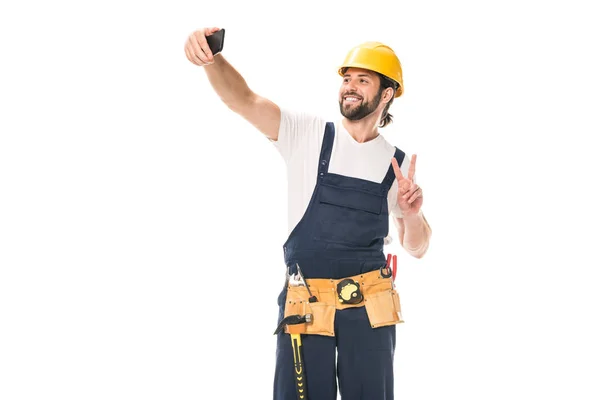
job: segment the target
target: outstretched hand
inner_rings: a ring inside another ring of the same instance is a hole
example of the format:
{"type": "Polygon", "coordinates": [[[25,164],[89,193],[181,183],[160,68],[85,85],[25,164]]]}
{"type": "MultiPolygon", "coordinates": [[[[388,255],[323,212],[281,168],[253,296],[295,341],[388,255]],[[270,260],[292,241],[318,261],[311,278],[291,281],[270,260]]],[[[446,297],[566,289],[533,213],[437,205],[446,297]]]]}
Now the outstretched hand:
{"type": "Polygon", "coordinates": [[[190,35],[185,43],[184,50],[189,61],[196,65],[201,66],[210,65],[214,63],[214,56],[211,51],[206,37],[211,35],[220,30],[217,26],[210,28],[205,28],[195,31],[190,35]]]}
{"type": "Polygon", "coordinates": [[[413,154],[411,159],[407,177],[404,177],[402,173],[395,157],[392,158],[392,164],[398,185],[397,203],[404,216],[408,216],[415,215],[419,212],[423,202],[423,195],[422,190],[413,180],[415,174],[416,154],[413,154]]]}

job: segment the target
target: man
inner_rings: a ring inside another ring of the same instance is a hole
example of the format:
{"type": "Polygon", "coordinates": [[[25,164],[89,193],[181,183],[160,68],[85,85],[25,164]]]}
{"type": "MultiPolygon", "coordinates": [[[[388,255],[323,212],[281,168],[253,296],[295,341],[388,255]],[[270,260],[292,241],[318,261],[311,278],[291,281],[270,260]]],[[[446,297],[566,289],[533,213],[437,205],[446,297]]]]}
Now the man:
{"type": "Polygon", "coordinates": [[[416,155],[409,160],[404,153],[387,142],[377,129],[393,122],[388,111],[392,101],[403,93],[401,65],[393,50],[379,42],[367,42],[352,49],[338,71],[343,78],[338,98],[342,119],[334,123],[312,116],[288,111],[250,90],[242,76],[220,54],[213,56],[205,39],[219,28],[206,28],[192,33],[185,44],[185,53],[190,62],[203,67],[213,88],[226,105],[244,118],[272,141],[286,162],[289,182],[289,236],[283,247],[289,280],[278,298],[279,312],[274,400],[293,400],[301,398],[336,400],[338,379],[342,400],[393,400],[393,357],[395,346],[395,324],[402,322],[398,297],[386,263],[383,247],[387,240],[390,214],[397,228],[400,242],[409,254],[420,259],[427,251],[431,230],[421,210],[423,192],[414,180],[416,155]],[[289,341],[302,332],[302,351],[289,341]]]}

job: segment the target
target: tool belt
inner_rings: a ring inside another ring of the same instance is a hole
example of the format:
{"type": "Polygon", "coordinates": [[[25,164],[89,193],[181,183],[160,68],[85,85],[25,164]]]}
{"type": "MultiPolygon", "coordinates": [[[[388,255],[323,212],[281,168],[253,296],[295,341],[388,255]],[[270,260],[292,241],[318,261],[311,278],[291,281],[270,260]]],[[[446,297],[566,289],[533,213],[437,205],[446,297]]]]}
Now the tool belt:
{"type": "Polygon", "coordinates": [[[284,318],[295,315],[304,316],[309,316],[305,322],[286,326],[285,333],[315,334],[329,336],[334,336],[334,327],[335,311],[348,308],[365,307],[372,329],[404,322],[402,318],[399,295],[395,289],[392,276],[383,274],[379,269],[371,272],[342,279],[306,279],[306,283],[317,301],[309,302],[310,297],[308,289],[303,285],[296,286],[288,283],[285,305],[284,318]]]}

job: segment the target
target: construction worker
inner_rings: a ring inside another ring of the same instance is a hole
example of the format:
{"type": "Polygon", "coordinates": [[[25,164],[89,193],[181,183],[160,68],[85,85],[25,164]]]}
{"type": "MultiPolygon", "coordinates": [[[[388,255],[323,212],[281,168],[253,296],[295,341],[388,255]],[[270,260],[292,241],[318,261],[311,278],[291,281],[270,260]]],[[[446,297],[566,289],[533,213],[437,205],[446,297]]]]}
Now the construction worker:
{"type": "Polygon", "coordinates": [[[289,182],[288,213],[289,236],[282,247],[289,280],[278,298],[279,321],[293,317],[304,318],[302,341],[302,357],[307,386],[300,389],[295,384],[295,350],[290,344],[288,331],[278,332],[273,400],[294,400],[301,398],[336,400],[338,386],[342,400],[393,400],[393,363],[397,323],[402,322],[398,296],[387,268],[384,246],[389,240],[389,218],[394,222],[401,245],[412,257],[421,258],[428,248],[431,229],[422,212],[423,192],[415,180],[416,155],[405,156],[404,152],[387,142],[377,129],[393,122],[389,108],[395,98],[404,94],[401,64],[393,50],[382,43],[366,42],[351,49],[337,71],[342,78],[338,100],[342,118],[336,121],[325,121],[319,117],[285,109],[251,90],[241,75],[227,61],[221,52],[215,56],[211,52],[206,39],[220,28],[206,28],[192,32],[185,44],[185,53],[191,63],[203,67],[214,90],[230,109],[244,118],[271,141],[286,161],[289,182]],[[300,275],[306,285],[294,285],[300,275]]]}

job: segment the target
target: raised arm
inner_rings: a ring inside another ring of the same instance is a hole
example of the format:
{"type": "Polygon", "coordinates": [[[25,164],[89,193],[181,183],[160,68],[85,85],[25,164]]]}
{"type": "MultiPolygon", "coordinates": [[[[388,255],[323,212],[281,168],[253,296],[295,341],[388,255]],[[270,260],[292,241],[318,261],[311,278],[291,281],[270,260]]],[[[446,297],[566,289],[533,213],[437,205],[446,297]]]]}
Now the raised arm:
{"type": "Polygon", "coordinates": [[[240,115],[270,139],[277,141],[281,115],[280,108],[271,101],[254,93],[249,87],[244,79],[224,57],[222,53],[213,56],[208,45],[206,37],[219,30],[219,28],[206,28],[193,32],[188,38],[185,45],[185,52],[189,61],[196,65],[203,67],[214,90],[224,103],[233,111],[240,115]]]}

